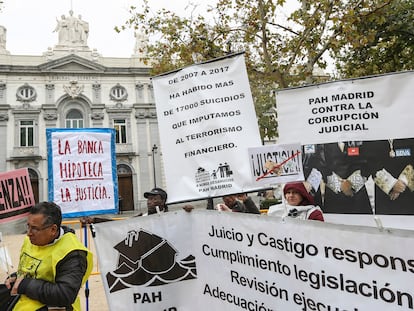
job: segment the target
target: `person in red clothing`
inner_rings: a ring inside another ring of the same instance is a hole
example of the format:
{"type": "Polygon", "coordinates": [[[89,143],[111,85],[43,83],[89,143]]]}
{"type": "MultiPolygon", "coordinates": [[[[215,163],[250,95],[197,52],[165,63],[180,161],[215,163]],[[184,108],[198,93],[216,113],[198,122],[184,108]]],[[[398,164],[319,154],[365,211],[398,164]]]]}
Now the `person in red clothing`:
{"type": "Polygon", "coordinates": [[[313,220],[324,221],[323,213],[319,206],[315,206],[314,197],[305,189],[303,182],[291,182],[293,183],[288,183],[284,186],[283,191],[285,199],[285,202],[281,204],[270,206],[268,211],[268,215],[278,215],[283,217],[287,216],[307,220],[313,220]]]}

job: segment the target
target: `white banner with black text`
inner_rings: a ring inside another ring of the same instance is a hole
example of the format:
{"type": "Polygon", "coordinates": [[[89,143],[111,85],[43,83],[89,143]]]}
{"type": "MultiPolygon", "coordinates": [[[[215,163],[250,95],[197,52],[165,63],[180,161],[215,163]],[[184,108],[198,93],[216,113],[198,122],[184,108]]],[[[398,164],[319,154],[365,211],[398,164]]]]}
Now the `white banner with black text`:
{"type": "Polygon", "coordinates": [[[276,92],[276,98],[278,117],[279,143],[291,143],[299,140],[303,144],[313,144],[343,141],[368,140],[377,140],[391,138],[407,138],[414,137],[414,128],[412,124],[412,100],[414,93],[412,86],[414,82],[414,72],[399,73],[348,80],[337,81],[320,85],[282,90],[276,92]]]}
{"type": "Polygon", "coordinates": [[[414,292],[412,288],[412,279],[414,271],[414,257],[408,251],[413,243],[414,232],[401,230],[380,230],[368,227],[349,226],[257,215],[200,210],[189,213],[183,211],[97,224],[95,243],[98,253],[101,272],[110,309],[117,310],[121,304],[125,310],[333,310],[412,310],[414,292]]]}
{"type": "MultiPolygon", "coordinates": [[[[301,142],[302,147],[304,178],[311,184],[316,204],[320,206],[329,221],[354,224],[361,219],[360,215],[386,215],[380,217],[387,226],[413,229],[412,222],[405,216],[414,214],[413,204],[414,200],[414,128],[412,124],[414,71],[410,71],[331,82],[323,84],[277,91],[276,99],[278,117],[279,143],[301,142]],[[333,215],[358,215],[354,217],[346,218],[333,215]]],[[[374,223],[371,216],[363,224],[374,223]]]]}
{"type": "Polygon", "coordinates": [[[169,202],[181,202],[233,193],[246,192],[254,188],[249,165],[247,148],[261,146],[261,141],[258,126],[243,55],[239,54],[210,62],[193,65],[172,73],[153,78],[153,82],[161,144],[165,170],[165,175],[169,202]]]}

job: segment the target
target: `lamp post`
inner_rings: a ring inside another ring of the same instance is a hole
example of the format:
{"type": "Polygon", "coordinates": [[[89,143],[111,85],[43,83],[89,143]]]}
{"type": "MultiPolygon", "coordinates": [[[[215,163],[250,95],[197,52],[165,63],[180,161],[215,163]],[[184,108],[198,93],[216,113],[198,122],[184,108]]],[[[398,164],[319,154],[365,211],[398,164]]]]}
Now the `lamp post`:
{"type": "Polygon", "coordinates": [[[156,186],[156,177],[155,160],[155,155],[157,152],[158,147],[157,146],[155,143],[152,148],[152,154],[153,170],[154,186],[155,188],[156,186]]]}

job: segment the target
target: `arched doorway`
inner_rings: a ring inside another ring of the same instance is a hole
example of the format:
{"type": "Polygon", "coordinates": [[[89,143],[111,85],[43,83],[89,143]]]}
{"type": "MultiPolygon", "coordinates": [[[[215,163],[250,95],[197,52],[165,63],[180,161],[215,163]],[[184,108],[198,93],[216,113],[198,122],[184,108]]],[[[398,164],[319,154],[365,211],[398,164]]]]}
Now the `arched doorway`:
{"type": "Polygon", "coordinates": [[[30,168],[28,168],[28,171],[32,189],[34,197],[35,203],[38,203],[39,201],[39,179],[38,175],[36,171],[30,168]]]}
{"type": "Polygon", "coordinates": [[[133,188],[132,173],[130,167],[124,164],[117,165],[118,184],[119,204],[119,208],[120,212],[125,211],[130,211],[134,210],[133,188]]]}

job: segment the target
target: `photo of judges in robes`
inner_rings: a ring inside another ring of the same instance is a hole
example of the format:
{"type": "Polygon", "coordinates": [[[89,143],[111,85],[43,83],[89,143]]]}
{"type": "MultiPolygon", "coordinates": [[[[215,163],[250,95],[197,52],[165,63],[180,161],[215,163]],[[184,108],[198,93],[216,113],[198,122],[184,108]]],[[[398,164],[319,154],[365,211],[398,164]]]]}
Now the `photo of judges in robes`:
{"type": "MultiPolygon", "coordinates": [[[[313,145],[306,145],[303,147],[304,159],[304,170],[306,182],[315,185],[314,180],[315,170],[320,176],[320,183],[318,191],[314,192],[316,201],[320,200],[322,209],[326,213],[355,214],[368,214],[372,213],[372,208],[370,196],[373,196],[373,184],[368,182],[372,169],[370,165],[374,159],[373,149],[370,147],[373,142],[353,141],[347,141],[333,143],[313,145]]],[[[315,191],[315,186],[311,188],[315,191]]]]}
{"type": "Polygon", "coordinates": [[[316,203],[322,207],[324,213],[357,214],[414,215],[414,138],[409,139],[394,139],[370,141],[351,141],[303,146],[303,161],[305,180],[305,184],[310,193],[314,195],[316,203]]]}
{"type": "Polygon", "coordinates": [[[414,158],[413,154],[414,146],[414,138],[408,139],[392,139],[377,141],[374,142],[373,147],[376,157],[374,162],[372,175],[375,182],[375,208],[377,214],[394,215],[414,215],[414,158]]]}

